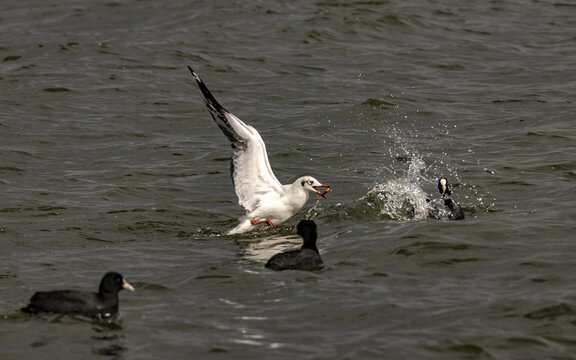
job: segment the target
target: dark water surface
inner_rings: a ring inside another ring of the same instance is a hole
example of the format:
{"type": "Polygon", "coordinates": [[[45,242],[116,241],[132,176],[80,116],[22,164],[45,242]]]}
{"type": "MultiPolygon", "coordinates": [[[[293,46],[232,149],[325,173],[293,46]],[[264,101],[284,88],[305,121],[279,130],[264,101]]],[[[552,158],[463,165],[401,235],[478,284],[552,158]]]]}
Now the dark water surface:
{"type": "Polygon", "coordinates": [[[576,5],[569,1],[248,1],[32,1],[0,2],[0,359],[143,359],[572,359],[576,351],[576,155],[576,70],[576,5]],[[208,114],[185,65],[195,68],[225,107],[258,129],[267,143],[270,160],[278,178],[285,183],[307,173],[334,187],[327,200],[314,198],[295,218],[274,230],[229,237],[223,235],[241,214],[228,173],[229,145],[208,114]],[[119,320],[111,323],[93,323],[87,319],[64,316],[28,317],[18,312],[34,291],[63,288],[95,289],[105,271],[119,271],[137,288],[135,293],[122,292],[119,320]],[[319,226],[319,245],[326,266],[318,272],[272,272],[263,268],[267,258],[280,249],[297,246],[291,228],[302,218],[313,218],[319,226]],[[460,223],[425,219],[426,196],[437,199],[436,180],[448,176],[468,217],[460,223]]]}

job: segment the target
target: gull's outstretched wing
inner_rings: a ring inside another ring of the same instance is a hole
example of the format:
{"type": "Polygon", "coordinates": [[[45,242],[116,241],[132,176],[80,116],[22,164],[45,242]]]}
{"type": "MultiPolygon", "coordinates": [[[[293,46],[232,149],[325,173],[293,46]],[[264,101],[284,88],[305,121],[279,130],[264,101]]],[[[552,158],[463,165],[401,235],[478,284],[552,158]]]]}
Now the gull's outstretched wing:
{"type": "Polygon", "coordinates": [[[204,83],[192,69],[188,66],[202,93],[207,106],[213,118],[219,127],[232,144],[233,152],[231,174],[240,205],[242,205],[249,213],[259,206],[264,198],[270,199],[279,198],[283,192],[282,186],[275,176],[270,166],[264,142],[255,128],[246,124],[219,104],[204,83]]]}

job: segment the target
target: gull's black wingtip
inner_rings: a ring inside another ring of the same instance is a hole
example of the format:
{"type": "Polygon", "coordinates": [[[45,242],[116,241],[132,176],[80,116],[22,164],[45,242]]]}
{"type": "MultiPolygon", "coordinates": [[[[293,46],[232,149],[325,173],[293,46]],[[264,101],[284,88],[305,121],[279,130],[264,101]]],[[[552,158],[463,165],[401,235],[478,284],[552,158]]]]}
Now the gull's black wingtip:
{"type": "Polygon", "coordinates": [[[199,84],[202,83],[201,79],[199,77],[191,67],[192,66],[187,65],[187,66],[191,73],[194,78],[199,84]]]}
{"type": "Polygon", "coordinates": [[[191,67],[192,66],[187,65],[188,68],[193,76],[195,77],[197,76],[195,72],[191,67]]]}
{"type": "Polygon", "coordinates": [[[209,109],[214,112],[219,116],[223,116],[228,111],[224,107],[219,104],[207,87],[204,83],[191,67],[188,64],[188,68],[196,81],[199,88],[209,109]]]}

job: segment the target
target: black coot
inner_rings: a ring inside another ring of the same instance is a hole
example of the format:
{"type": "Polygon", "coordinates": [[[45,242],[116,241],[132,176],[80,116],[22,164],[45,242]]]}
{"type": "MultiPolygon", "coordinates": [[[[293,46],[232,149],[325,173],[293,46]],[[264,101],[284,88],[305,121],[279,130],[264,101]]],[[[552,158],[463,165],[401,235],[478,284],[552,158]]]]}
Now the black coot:
{"type": "Polygon", "coordinates": [[[317,227],[314,221],[310,220],[301,220],[297,226],[297,234],[301,236],[304,241],[302,247],[299,249],[291,250],[277,254],[271,257],[266,264],[265,267],[274,270],[313,270],[319,268],[323,263],[316,246],[317,234],[317,227]]]}
{"type": "Polygon", "coordinates": [[[108,318],[117,314],[119,306],[118,294],[123,288],[134,292],[134,288],[127,282],[126,282],[121,274],[114,272],[107,272],[101,280],[98,293],[86,291],[64,290],[37,292],[33,295],[27,307],[21,309],[23,312],[35,314],[43,312],[69,314],[78,314],[101,319],[108,318]]]}
{"type": "Polygon", "coordinates": [[[453,199],[452,196],[450,187],[446,178],[441,178],[438,182],[438,187],[439,191],[443,198],[444,204],[449,210],[448,218],[452,220],[460,220],[464,219],[464,212],[460,204],[453,199]]]}

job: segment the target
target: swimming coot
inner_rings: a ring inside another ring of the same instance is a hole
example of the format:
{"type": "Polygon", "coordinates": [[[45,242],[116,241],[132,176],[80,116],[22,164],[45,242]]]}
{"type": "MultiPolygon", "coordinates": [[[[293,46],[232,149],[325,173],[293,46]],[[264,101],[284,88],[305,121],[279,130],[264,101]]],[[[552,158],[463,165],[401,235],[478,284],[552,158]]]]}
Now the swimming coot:
{"type": "Polygon", "coordinates": [[[276,254],[269,259],[265,266],[267,268],[274,270],[313,270],[319,268],[323,263],[316,246],[317,234],[317,227],[314,221],[310,220],[301,220],[297,226],[297,234],[303,238],[303,246],[299,249],[291,250],[276,254]]]}
{"type": "Polygon", "coordinates": [[[100,283],[98,293],[86,291],[66,290],[60,290],[40,292],[36,292],[32,297],[29,304],[20,311],[35,314],[45,312],[50,313],[73,314],[77,314],[100,319],[108,318],[117,314],[119,306],[118,294],[123,288],[134,292],[134,288],[125,280],[121,274],[114,272],[108,272],[103,277],[100,283]]]}

